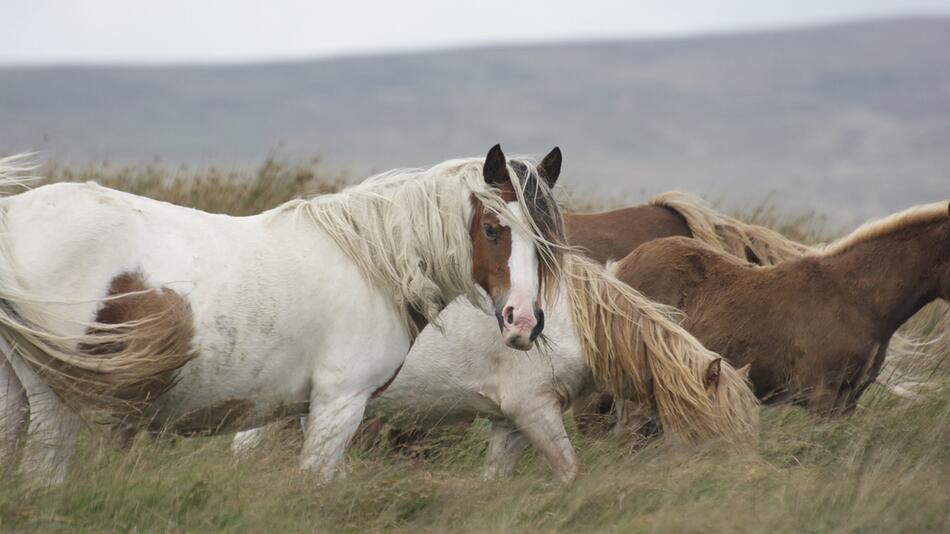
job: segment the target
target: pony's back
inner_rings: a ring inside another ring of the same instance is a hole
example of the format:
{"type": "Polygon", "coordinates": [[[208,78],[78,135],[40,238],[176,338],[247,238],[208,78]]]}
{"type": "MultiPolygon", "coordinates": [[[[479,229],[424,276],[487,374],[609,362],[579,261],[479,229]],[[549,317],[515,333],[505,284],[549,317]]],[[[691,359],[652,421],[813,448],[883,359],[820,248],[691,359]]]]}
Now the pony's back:
{"type": "Polygon", "coordinates": [[[753,268],[753,264],[717,250],[711,246],[698,240],[682,237],[671,237],[651,241],[644,244],[611,267],[621,281],[639,290],[652,299],[678,308],[688,313],[686,298],[690,288],[696,288],[711,280],[720,286],[733,282],[743,270],[753,268]]]}
{"type": "Polygon", "coordinates": [[[645,205],[639,206],[627,207],[600,213],[567,213],[563,214],[567,239],[571,245],[579,247],[586,257],[600,264],[604,264],[611,260],[619,260],[644,243],[658,238],[674,236],[693,237],[692,233],[686,219],[674,209],[664,206],[645,205]]]}

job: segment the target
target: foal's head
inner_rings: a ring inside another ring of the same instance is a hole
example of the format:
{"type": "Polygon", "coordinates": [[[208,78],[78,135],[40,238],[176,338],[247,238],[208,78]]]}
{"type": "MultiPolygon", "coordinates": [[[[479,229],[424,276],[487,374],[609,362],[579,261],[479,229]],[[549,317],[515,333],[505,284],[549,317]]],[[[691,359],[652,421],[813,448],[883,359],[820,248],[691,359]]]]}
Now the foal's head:
{"type": "Polygon", "coordinates": [[[551,274],[548,263],[555,258],[542,258],[538,251],[536,234],[559,245],[563,231],[559,212],[550,192],[560,174],[561,152],[555,147],[534,170],[519,161],[507,161],[499,145],[495,145],[487,154],[483,170],[485,182],[497,190],[506,204],[512,221],[487,209],[476,199],[470,229],[473,251],[473,274],[475,281],[489,294],[506,346],[527,351],[544,328],[544,315],[541,304],[544,282],[551,274]]]}

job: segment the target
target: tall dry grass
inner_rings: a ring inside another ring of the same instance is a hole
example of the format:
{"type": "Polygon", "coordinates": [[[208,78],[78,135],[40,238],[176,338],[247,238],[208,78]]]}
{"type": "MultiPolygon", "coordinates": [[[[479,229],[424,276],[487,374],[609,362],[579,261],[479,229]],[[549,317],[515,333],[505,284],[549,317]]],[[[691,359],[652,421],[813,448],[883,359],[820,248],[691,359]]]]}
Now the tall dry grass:
{"type": "Polygon", "coordinates": [[[258,213],[292,199],[311,195],[336,192],[346,184],[346,174],[331,172],[322,168],[320,160],[291,161],[277,156],[271,156],[255,169],[196,168],[184,166],[170,167],[157,163],[138,165],[113,165],[106,162],[91,163],[79,166],[50,163],[37,170],[37,174],[44,176],[40,183],[95,181],[102,185],[164,201],[217,213],[224,213],[240,216],[258,213]]]}
{"type": "MultiPolygon", "coordinates": [[[[103,428],[86,427],[70,476],[62,487],[38,490],[16,476],[12,464],[0,466],[0,531],[89,532],[118,531],[328,532],[405,531],[515,532],[522,531],[611,532],[937,532],[950,530],[950,445],[950,365],[942,365],[950,350],[946,345],[922,346],[918,364],[928,366],[927,383],[916,400],[898,397],[874,385],[852,417],[823,420],[791,407],[763,409],[763,431],[755,450],[732,451],[724,444],[682,449],[660,442],[636,449],[621,441],[587,439],[570,430],[584,467],[577,483],[567,488],[556,483],[537,454],[530,453],[510,480],[485,482],[480,477],[488,429],[484,420],[462,432],[433,429],[426,448],[411,455],[385,448],[349,451],[349,479],[320,488],[295,468],[300,433],[292,429],[272,430],[265,436],[264,445],[239,462],[228,453],[230,435],[212,438],[138,437],[128,452],[115,451],[103,439],[103,428]]],[[[254,213],[299,195],[335,190],[341,183],[340,177],[325,178],[315,164],[291,165],[273,159],[253,173],[164,169],[157,166],[51,168],[51,180],[97,180],[110,186],[208,210],[236,214],[254,213]]],[[[821,236],[822,228],[806,228],[801,221],[778,229],[802,238],[821,236]]],[[[780,210],[749,215],[761,223],[776,223],[780,210]]],[[[920,321],[942,329],[926,316],[920,321]]]]}

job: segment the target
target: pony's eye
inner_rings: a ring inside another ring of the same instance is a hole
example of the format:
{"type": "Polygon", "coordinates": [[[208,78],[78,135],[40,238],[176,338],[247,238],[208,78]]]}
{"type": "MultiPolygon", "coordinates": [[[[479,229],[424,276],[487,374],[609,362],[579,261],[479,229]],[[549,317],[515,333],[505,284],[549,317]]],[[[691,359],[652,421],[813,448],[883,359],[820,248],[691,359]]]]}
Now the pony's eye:
{"type": "Polygon", "coordinates": [[[485,223],[484,228],[486,237],[490,240],[493,241],[497,240],[498,234],[497,230],[492,225],[485,223]]]}

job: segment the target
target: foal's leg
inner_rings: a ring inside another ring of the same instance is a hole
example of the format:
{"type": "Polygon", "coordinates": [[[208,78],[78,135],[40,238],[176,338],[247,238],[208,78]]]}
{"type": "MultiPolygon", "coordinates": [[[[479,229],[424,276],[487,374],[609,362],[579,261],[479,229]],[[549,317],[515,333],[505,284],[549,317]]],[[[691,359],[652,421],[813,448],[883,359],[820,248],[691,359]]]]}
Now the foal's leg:
{"type": "Polygon", "coordinates": [[[550,398],[537,403],[532,403],[513,408],[510,412],[506,412],[518,428],[535,447],[539,449],[546,459],[558,479],[565,483],[571,482],[576,478],[578,470],[578,460],[563,423],[561,405],[556,399],[550,398]]]}
{"type": "Polygon", "coordinates": [[[6,352],[0,355],[0,465],[10,458],[15,450],[27,420],[29,409],[26,393],[14,371],[12,365],[8,362],[6,352]]]}
{"type": "Polygon", "coordinates": [[[65,478],[69,461],[75,451],[81,422],[78,414],[68,407],[28,365],[16,358],[12,358],[11,362],[26,391],[30,408],[30,420],[27,440],[23,455],[20,472],[42,484],[55,485],[61,484],[65,478]]]}
{"type": "Polygon", "coordinates": [[[528,442],[523,433],[516,429],[511,424],[499,422],[492,422],[490,432],[486,467],[483,475],[485,479],[493,479],[506,477],[511,474],[522,456],[527,446],[528,442]]]}

